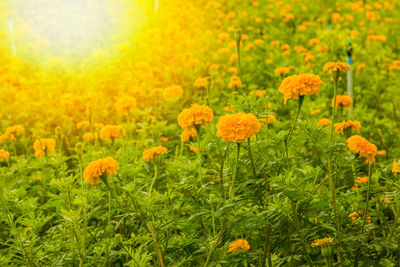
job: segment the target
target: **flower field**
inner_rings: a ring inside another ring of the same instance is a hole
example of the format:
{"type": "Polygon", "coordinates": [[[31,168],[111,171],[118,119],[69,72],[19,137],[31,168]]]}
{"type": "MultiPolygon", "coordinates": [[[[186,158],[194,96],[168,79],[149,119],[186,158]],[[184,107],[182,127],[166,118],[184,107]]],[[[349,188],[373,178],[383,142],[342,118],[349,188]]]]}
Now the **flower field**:
{"type": "Polygon", "coordinates": [[[154,0],[4,0],[0,8],[0,266],[340,266],[400,266],[400,37],[400,2],[392,0],[365,1],[233,0],[154,0]]]}

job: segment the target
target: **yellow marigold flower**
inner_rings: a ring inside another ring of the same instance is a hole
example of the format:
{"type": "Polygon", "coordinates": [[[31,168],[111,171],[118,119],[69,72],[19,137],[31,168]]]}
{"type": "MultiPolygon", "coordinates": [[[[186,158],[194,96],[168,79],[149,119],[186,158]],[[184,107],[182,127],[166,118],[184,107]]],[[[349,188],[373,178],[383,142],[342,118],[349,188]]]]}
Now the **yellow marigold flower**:
{"type": "Polygon", "coordinates": [[[357,66],[356,70],[359,71],[360,71],[366,68],[366,64],[361,64],[357,66]]]}
{"type": "Polygon", "coordinates": [[[327,51],[328,47],[329,46],[325,44],[320,46],[319,45],[318,49],[320,52],[324,52],[327,51]]]}
{"type": "Polygon", "coordinates": [[[280,68],[276,68],[274,71],[274,73],[276,76],[288,74],[290,70],[290,68],[288,67],[278,67],[280,68]]]}
{"type": "Polygon", "coordinates": [[[89,132],[86,132],[83,136],[82,138],[87,141],[91,141],[98,138],[97,134],[95,132],[94,136],[93,133],[89,132]]]}
{"type": "Polygon", "coordinates": [[[248,250],[250,249],[250,246],[247,240],[243,239],[239,239],[237,240],[231,244],[230,245],[228,249],[228,252],[233,252],[239,249],[248,250]]]}
{"type": "Polygon", "coordinates": [[[248,94],[252,95],[254,94],[261,98],[266,94],[266,90],[253,90],[248,94]]]}
{"type": "Polygon", "coordinates": [[[248,114],[244,113],[237,113],[235,114],[228,114],[221,117],[218,122],[217,129],[217,136],[222,138],[225,141],[231,141],[231,142],[235,141],[239,143],[244,142],[248,138],[252,136],[256,132],[260,131],[261,126],[259,121],[253,114],[249,113],[248,114]]]}
{"type": "Polygon", "coordinates": [[[230,73],[237,74],[238,73],[238,69],[235,67],[229,67],[227,71],[230,73]]]}
{"type": "Polygon", "coordinates": [[[231,78],[230,77],[229,88],[240,87],[242,84],[240,78],[237,76],[233,76],[231,78]]]}
{"type": "Polygon", "coordinates": [[[268,114],[268,116],[266,116],[265,114],[261,116],[263,117],[259,119],[259,120],[262,125],[265,125],[267,121],[267,117],[268,119],[268,124],[274,123],[276,120],[276,116],[272,115],[273,114],[268,114]]]}
{"type": "Polygon", "coordinates": [[[283,44],[285,45],[282,45],[280,49],[282,50],[280,51],[285,51],[290,49],[290,46],[287,44],[283,44]]]}
{"type": "Polygon", "coordinates": [[[316,94],[315,95],[319,94],[320,88],[323,83],[319,76],[317,75],[306,73],[301,73],[303,74],[289,76],[283,80],[279,88],[279,92],[281,92],[284,96],[284,103],[286,104],[287,100],[291,98],[296,99],[300,96],[316,94]]]}
{"type": "Polygon", "coordinates": [[[197,135],[197,133],[195,129],[193,128],[189,129],[187,129],[182,132],[180,136],[180,137],[182,141],[182,142],[186,142],[191,137],[196,137],[197,135]]]}
{"type": "Polygon", "coordinates": [[[319,43],[320,42],[318,38],[313,38],[311,39],[310,39],[308,43],[310,45],[308,46],[313,46],[319,43]]]}
{"type": "Polygon", "coordinates": [[[85,120],[86,121],[81,121],[76,124],[77,129],[80,129],[84,127],[89,127],[89,121],[85,120]]]}
{"type": "Polygon", "coordinates": [[[329,63],[325,63],[324,67],[323,65],[323,70],[327,72],[346,72],[350,70],[350,66],[348,63],[342,62],[327,62],[329,63]]]}
{"type": "Polygon", "coordinates": [[[195,87],[202,88],[200,87],[206,88],[207,86],[207,79],[203,77],[199,77],[195,80],[194,85],[195,87]]]}
{"type": "Polygon", "coordinates": [[[369,35],[367,38],[367,40],[372,41],[383,42],[381,43],[386,42],[387,39],[385,35],[369,35]]]}
{"type": "Polygon", "coordinates": [[[313,248],[317,246],[324,247],[329,246],[332,242],[333,244],[333,238],[329,237],[327,237],[320,239],[316,239],[311,245],[313,248]]]}
{"type": "Polygon", "coordinates": [[[393,173],[400,173],[400,160],[398,161],[393,163],[392,170],[393,173]]]}
{"type": "Polygon", "coordinates": [[[230,39],[230,34],[225,32],[223,32],[219,34],[217,38],[219,41],[225,41],[229,39],[230,39]]]}
{"type": "Polygon", "coordinates": [[[15,134],[20,134],[24,132],[25,130],[25,128],[21,125],[16,125],[6,128],[6,129],[3,135],[5,137],[2,137],[6,140],[8,139],[15,140],[15,134]]]}
{"type": "Polygon", "coordinates": [[[367,184],[368,182],[368,177],[364,176],[366,177],[356,177],[355,182],[359,184],[367,184]]]}
{"type": "Polygon", "coordinates": [[[354,121],[348,120],[350,121],[343,121],[339,123],[335,123],[334,125],[335,129],[335,132],[339,134],[342,133],[348,129],[357,130],[359,133],[360,131],[361,125],[359,121],[354,121]]]}
{"type": "Polygon", "coordinates": [[[261,39],[258,39],[254,40],[254,42],[256,45],[260,45],[260,46],[265,42],[261,39]]]}
{"type": "Polygon", "coordinates": [[[105,139],[119,139],[123,136],[126,136],[126,131],[122,126],[118,125],[105,125],[100,131],[100,138],[104,140],[105,139]]]}
{"type": "Polygon", "coordinates": [[[327,126],[331,124],[331,120],[327,118],[321,118],[317,123],[318,125],[323,126],[327,126]]]}
{"type": "Polygon", "coordinates": [[[129,113],[132,109],[136,107],[137,103],[135,98],[131,97],[125,97],[118,99],[116,103],[115,104],[116,111],[121,114],[125,116],[129,115],[129,113]]]}
{"type": "Polygon", "coordinates": [[[353,135],[347,139],[347,145],[350,150],[354,151],[360,155],[366,158],[368,163],[373,162],[375,161],[375,157],[377,153],[377,147],[373,144],[369,142],[364,138],[358,135],[353,135]]]}
{"type": "Polygon", "coordinates": [[[234,62],[238,60],[238,55],[236,54],[231,54],[229,60],[230,62],[234,62]]]}
{"type": "Polygon", "coordinates": [[[43,156],[47,153],[53,152],[55,151],[56,141],[54,138],[41,138],[34,141],[33,148],[35,151],[34,155],[38,158],[43,156]]]}
{"type": "Polygon", "coordinates": [[[102,123],[95,123],[94,126],[96,129],[100,129],[104,127],[104,124],[102,123]]]}
{"type": "Polygon", "coordinates": [[[314,115],[318,114],[322,111],[320,109],[316,109],[312,111],[309,113],[312,115],[314,115]]]}
{"type": "Polygon", "coordinates": [[[4,133],[3,135],[0,135],[0,143],[6,141],[8,139],[8,135],[7,137],[4,133]]]}
{"type": "Polygon", "coordinates": [[[7,161],[8,161],[8,160],[10,156],[9,152],[4,149],[0,149],[0,162],[7,161]]]}
{"type": "Polygon", "coordinates": [[[177,98],[183,95],[183,91],[184,92],[182,87],[178,85],[172,85],[174,86],[170,86],[164,89],[163,94],[165,98],[177,98]]]}
{"type": "Polygon", "coordinates": [[[158,147],[151,148],[144,151],[143,154],[143,159],[149,162],[150,159],[154,159],[154,156],[160,154],[166,154],[168,149],[162,146],[158,146],[158,147]]]}
{"type": "Polygon", "coordinates": [[[193,146],[190,146],[189,149],[195,153],[198,153],[198,148],[193,146]]]}
{"type": "MultiPolygon", "coordinates": [[[[353,103],[353,99],[350,96],[346,95],[337,95],[336,98],[336,106],[337,108],[340,107],[347,109],[350,108],[353,103]]],[[[332,100],[332,108],[334,105],[334,97],[332,100]]]]}
{"type": "Polygon", "coordinates": [[[210,124],[214,116],[212,109],[205,105],[191,104],[193,105],[189,108],[185,109],[179,114],[177,119],[178,121],[179,127],[180,125],[182,129],[190,129],[197,126],[204,126],[210,124]]]}
{"type": "Polygon", "coordinates": [[[119,168],[119,164],[111,157],[108,157],[93,161],[88,165],[84,171],[84,181],[92,185],[95,185],[100,183],[101,176],[105,174],[108,176],[117,174],[117,169],[119,168]]]}

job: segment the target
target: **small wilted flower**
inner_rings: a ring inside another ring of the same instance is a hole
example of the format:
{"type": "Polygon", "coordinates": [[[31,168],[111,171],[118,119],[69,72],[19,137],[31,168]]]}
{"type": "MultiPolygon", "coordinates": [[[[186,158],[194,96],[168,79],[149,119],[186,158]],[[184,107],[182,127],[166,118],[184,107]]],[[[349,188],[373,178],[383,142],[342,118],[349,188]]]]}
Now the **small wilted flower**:
{"type": "Polygon", "coordinates": [[[245,250],[249,250],[250,248],[250,246],[247,240],[243,239],[239,239],[237,240],[231,244],[230,245],[228,249],[228,253],[229,251],[230,253],[240,249],[245,250]]]}
{"type": "MultiPolygon", "coordinates": [[[[350,108],[353,103],[353,99],[350,96],[346,95],[337,95],[336,98],[336,106],[337,108],[340,107],[347,109],[350,108]]],[[[334,106],[334,99],[332,99],[332,106],[334,106]]]]}
{"type": "Polygon", "coordinates": [[[377,147],[373,144],[369,142],[364,138],[358,135],[353,135],[347,139],[347,145],[350,150],[354,151],[367,159],[367,163],[373,162],[375,161],[375,157],[377,153],[377,147]]]}
{"type": "Polygon", "coordinates": [[[126,136],[126,131],[122,126],[118,125],[107,125],[100,129],[100,138],[104,140],[105,139],[119,139],[123,136],[126,136]]]}
{"type": "Polygon", "coordinates": [[[260,131],[261,126],[259,121],[253,114],[249,113],[237,113],[235,114],[228,114],[221,117],[218,122],[217,131],[217,136],[222,138],[225,141],[229,141],[233,142],[235,141],[239,143],[244,142],[248,138],[252,136],[257,132],[260,131]]]}
{"type": "Polygon", "coordinates": [[[144,157],[142,158],[148,162],[151,160],[149,159],[154,159],[155,156],[161,154],[166,154],[168,152],[166,148],[162,146],[158,146],[158,147],[151,148],[144,151],[142,156],[144,157]]]}
{"type": "Polygon", "coordinates": [[[323,65],[323,70],[327,72],[346,72],[350,70],[350,66],[348,63],[342,62],[327,62],[329,63],[325,63],[324,67],[323,65]]]}
{"type": "Polygon", "coordinates": [[[100,183],[100,181],[101,177],[105,174],[108,176],[117,174],[117,169],[119,168],[119,164],[111,157],[107,157],[92,162],[88,165],[84,171],[84,176],[85,182],[90,183],[88,184],[95,185],[100,183]]]}
{"type": "Polygon", "coordinates": [[[303,74],[289,76],[283,80],[279,88],[279,92],[281,92],[284,96],[284,103],[286,104],[287,100],[291,98],[297,99],[301,96],[307,95],[318,94],[320,90],[320,88],[323,83],[319,76],[313,74],[305,73],[301,73],[303,74]]]}
{"type": "Polygon", "coordinates": [[[41,138],[34,141],[33,148],[35,151],[34,155],[38,158],[43,156],[47,153],[53,152],[55,151],[56,141],[54,138],[41,138]]]}
{"type": "Polygon", "coordinates": [[[393,163],[392,172],[395,173],[400,173],[400,160],[398,161],[393,163]]]}
{"type": "Polygon", "coordinates": [[[333,238],[329,237],[327,237],[320,239],[316,239],[311,245],[313,248],[318,246],[323,247],[329,246],[332,242],[333,244],[333,238]]]}
{"type": "Polygon", "coordinates": [[[10,156],[9,152],[4,149],[0,149],[0,162],[7,161],[8,161],[8,160],[10,156]]]}
{"type": "Polygon", "coordinates": [[[185,109],[179,114],[177,119],[178,121],[179,126],[184,130],[191,130],[189,129],[194,128],[197,126],[204,126],[210,124],[214,116],[212,109],[205,105],[191,104],[193,105],[189,108],[185,109]]]}
{"type": "Polygon", "coordinates": [[[116,103],[115,104],[116,111],[122,115],[127,116],[132,109],[136,107],[137,103],[135,98],[131,97],[125,97],[118,99],[116,103]]]}
{"type": "Polygon", "coordinates": [[[331,124],[331,120],[327,118],[321,118],[317,123],[318,125],[323,126],[327,126],[331,124]]]}
{"type": "Polygon", "coordinates": [[[361,124],[359,121],[354,121],[348,120],[350,121],[343,121],[339,123],[335,123],[334,125],[335,129],[335,132],[339,134],[348,131],[355,130],[359,132],[360,132],[361,124]]]}

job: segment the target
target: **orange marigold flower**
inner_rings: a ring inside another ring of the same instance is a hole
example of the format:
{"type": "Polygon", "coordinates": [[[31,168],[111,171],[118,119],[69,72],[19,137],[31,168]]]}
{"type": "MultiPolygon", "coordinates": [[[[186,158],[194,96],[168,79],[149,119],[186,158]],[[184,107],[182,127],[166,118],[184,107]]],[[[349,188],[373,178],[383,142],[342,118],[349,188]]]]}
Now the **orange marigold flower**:
{"type": "Polygon", "coordinates": [[[126,136],[126,131],[122,126],[118,125],[107,125],[100,129],[100,138],[104,140],[105,139],[119,139],[123,136],[126,136]]]}
{"type": "Polygon", "coordinates": [[[348,63],[342,62],[327,62],[329,63],[325,63],[324,67],[323,65],[323,70],[327,72],[346,72],[350,70],[350,66],[348,63]]]}
{"type": "Polygon", "coordinates": [[[250,249],[250,246],[247,240],[243,239],[239,239],[237,240],[231,244],[230,245],[228,249],[228,252],[233,252],[239,249],[248,250],[250,249]]]}
{"type": "Polygon", "coordinates": [[[318,114],[322,111],[320,109],[316,109],[312,111],[309,113],[312,115],[314,115],[318,114]]]}
{"type": "Polygon", "coordinates": [[[290,70],[290,68],[288,67],[278,67],[280,68],[276,68],[274,71],[274,73],[276,76],[288,74],[290,70]]]}
{"type": "Polygon", "coordinates": [[[84,171],[84,181],[90,184],[93,185],[99,184],[100,182],[101,177],[105,174],[108,176],[117,174],[117,169],[119,168],[119,164],[111,157],[107,157],[105,158],[99,159],[95,161],[93,161],[88,165],[84,171]]]}
{"type": "Polygon", "coordinates": [[[190,146],[189,149],[195,153],[198,153],[198,148],[193,146],[190,146]]]}
{"type": "Polygon", "coordinates": [[[358,71],[360,71],[366,68],[366,64],[359,64],[356,69],[358,71]]]}
{"type": "Polygon", "coordinates": [[[95,132],[94,136],[92,132],[86,132],[83,136],[82,138],[87,141],[91,141],[98,138],[98,137],[96,133],[95,132]]]}
{"type": "Polygon", "coordinates": [[[0,162],[7,161],[8,161],[8,160],[10,156],[9,152],[4,149],[0,149],[0,162]]]}
{"type": "Polygon", "coordinates": [[[135,98],[131,97],[125,97],[118,99],[118,100],[115,104],[116,111],[121,114],[125,116],[129,115],[129,113],[132,109],[136,107],[137,103],[135,98]]]}
{"type": "Polygon", "coordinates": [[[400,160],[398,161],[393,163],[392,170],[393,173],[400,173],[400,160]]]}
{"type": "Polygon", "coordinates": [[[382,42],[386,42],[387,38],[385,35],[369,35],[367,38],[367,40],[380,42],[384,43],[382,42]]]}
{"type": "Polygon", "coordinates": [[[291,98],[296,99],[300,96],[316,94],[315,95],[319,94],[320,88],[323,83],[319,76],[317,75],[306,73],[301,73],[303,74],[289,76],[283,80],[279,88],[279,92],[281,92],[284,96],[284,103],[286,104],[287,100],[291,98]]]}
{"type": "Polygon", "coordinates": [[[347,145],[350,150],[354,151],[360,155],[366,158],[368,163],[373,162],[375,161],[375,157],[377,152],[377,147],[373,144],[368,141],[364,138],[358,135],[353,135],[347,139],[347,145]]]}
{"type": "Polygon", "coordinates": [[[333,243],[333,238],[329,237],[327,237],[320,239],[316,239],[311,245],[313,248],[317,246],[323,247],[327,247],[328,246],[332,243],[333,243]]]}
{"type": "Polygon", "coordinates": [[[20,134],[24,132],[25,130],[25,128],[21,125],[15,125],[7,128],[6,129],[3,135],[4,140],[10,139],[11,140],[15,140],[15,134],[20,134]]]}
{"type": "Polygon", "coordinates": [[[202,88],[200,87],[206,88],[207,86],[207,78],[201,77],[199,77],[195,80],[194,85],[195,87],[202,88]]]}
{"type": "Polygon", "coordinates": [[[265,125],[267,121],[266,117],[267,119],[268,117],[268,124],[274,123],[276,120],[276,116],[272,115],[273,114],[268,114],[268,116],[266,116],[265,114],[261,116],[263,117],[259,119],[260,123],[263,125],[265,125]]]}
{"type": "Polygon", "coordinates": [[[266,90],[253,90],[248,94],[252,95],[254,94],[261,98],[266,94],[266,90]]]}
{"type": "Polygon", "coordinates": [[[354,121],[348,120],[350,121],[343,121],[339,123],[335,123],[334,125],[335,129],[335,132],[339,134],[344,132],[345,131],[349,129],[350,130],[358,130],[356,131],[360,132],[361,125],[359,121],[354,121]]]}
{"type": "Polygon", "coordinates": [[[355,182],[359,184],[367,184],[368,182],[368,177],[356,177],[355,182]]]}
{"type": "Polygon", "coordinates": [[[180,137],[182,141],[182,142],[186,142],[191,137],[196,137],[197,135],[197,133],[195,129],[193,128],[189,129],[187,129],[182,132],[180,136],[180,137]]]}
{"type": "Polygon", "coordinates": [[[150,159],[154,159],[154,156],[160,154],[166,154],[168,149],[162,146],[158,146],[153,148],[148,149],[143,152],[143,159],[149,162],[150,159]]]}
{"type": "Polygon", "coordinates": [[[190,129],[197,126],[204,126],[210,124],[214,116],[213,112],[211,108],[205,105],[191,104],[193,105],[189,108],[185,109],[179,114],[177,119],[178,121],[179,127],[180,125],[182,129],[190,129]]]}
{"type": "Polygon", "coordinates": [[[327,118],[321,118],[317,123],[318,125],[323,126],[327,126],[331,124],[331,120],[327,118]]]}
{"type": "Polygon", "coordinates": [[[233,76],[231,78],[230,77],[229,88],[240,87],[242,84],[240,78],[237,76],[233,76]]]}
{"type": "Polygon", "coordinates": [[[43,156],[47,153],[53,152],[55,151],[56,141],[54,138],[41,138],[34,141],[33,148],[35,151],[34,155],[38,158],[43,156]]]}
{"type": "Polygon", "coordinates": [[[235,114],[228,114],[221,117],[218,122],[217,129],[217,136],[222,138],[225,141],[231,141],[231,142],[235,141],[239,143],[244,142],[247,138],[251,137],[254,133],[260,131],[261,126],[259,121],[253,114],[249,113],[237,113],[235,114]]]}
{"type": "Polygon", "coordinates": [[[89,121],[85,120],[86,121],[81,121],[76,124],[77,129],[80,129],[84,127],[89,127],[90,125],[89,126],[89,121]]]}
{"type": "Polygon", "coordinates": [[[184,92],[182,87],[178,85],[172,85],[174,86],[170,86],[164,89],[163,94],[165,98],[177,98],[183,95],[183,91],[184,92]]]}
{"type": "MultiPolygon", "coordinates": [[[[347,95],[337,95],[336,98],[336,106],[337,108],[340,107],[347,109],[350,108],[353,103],[353,98],[347,95]]],[[[332,100],[332,108],[334,105],[334,97],[332,100]]]]}
{"type": "Polygon", "coordinates": [[[160,141],[164,143],[168,143],[168,141],[169,141],[167,137],[163,136],[160,138],[160,141]]]}

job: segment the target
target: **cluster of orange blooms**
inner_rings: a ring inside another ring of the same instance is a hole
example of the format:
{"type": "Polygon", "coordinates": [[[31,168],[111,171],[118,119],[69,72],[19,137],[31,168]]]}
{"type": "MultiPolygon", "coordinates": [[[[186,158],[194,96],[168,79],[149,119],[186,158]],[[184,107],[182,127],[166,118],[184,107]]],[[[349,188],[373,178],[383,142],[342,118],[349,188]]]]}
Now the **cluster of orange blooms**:
{"type": "Polygon", "coordinates": [[[25,128],[21,125],[13,125],[15,126],[11,126],[7,128],[6,128],[5,132],[1,135],[0,136],[0,142],[2,142],[8,140],[15,140],[15,134],[20,134],[24,132],[25,130],[25,128]]]}
{"type": "Polygon", "coordinates": [[[55,150],[56,144],[56,140],[53,138],[42,138],[35,140],[35,141],[33,145],[34,153],[35,157],[39,158],[51,152],[54,152],[55,150]]]}
{"type": "Polygon", "coordinates": [[[255,133],[260,131],[261,126],[259,121],[253,114],[249,113],[242,113],[241,112],[234,114],[228,114],[221,117],[218,122],[217,129],[217,136],[222,138],[225,141],[229,141],[233,142],[235,141],[239,143],[244,142],[248,138],[254,135],[255,133]]]}
{"type": "Polygon", "coordinates": [[[350,66],[348,63],[340,62],[329,62],[325,64],[324,63],[323,69],[324,71],[329,72],[346,72],[350,70],[350,66]]]}
{"type": "Polygon", "coordinates": [[[350,137],[349,137],[346,142],[349,149],[356,152],[357,153],[361,156],[365,157],[368,163],[374,162],[377,152],[377,147],[373,144],[368,141],[364,138],[358,135],[354,135],[350,137]]]}
{"type": "Polygon", "coordinates": [[[8,160],[10,156],[9,152],[4,149],[0,149],[0,162],[7,161],[8,161],[8,160]]]}
{"type": "Polygon", "coordinates": [[[156,147],[155,147],[145,150],[142,155],[144,160],[148,162],[151,160],[153,160],[156,155],[163,154],[167,154],[168,151],[167,148],[166,148],[162,146],[158,146],[156,147]]]}
{"type": "Polygon", "coordinates": [[[250,246],[247,240],[243,239],[239,239],[237,240],[231,244],[230,245],[228,249],[228,252],[233,252],[239,249],[245,250],[249,250],[250,248],[250,246]]]}
{"type": "Polygon", "coordinates": [[[315,95],[319,94],[320,88],[323,83],[319,76],[317,75],[306,73],[301,73],[303,74],[289,76],[283,80],[279,88],[279,92],[281,92],[284,96],[284,103],[286,103],[288,99],[292,98],[297,100],[299,96],[310,95],[315,94],[315,95]]]}
{"type": "Polygon", "coordinates": [[[360,132],[361,124],[359,121],[354,121],[350,120],[348,121],[343,121],[339,123],[335,123],[334,125],[335,129],[335,132],[339,134],[349,130],[356,130],[359,132],[360,132]]]}
{"type": "Polygon", "coordinates": [[[108,176],[117,174],[117,169],[119,168],[119,164],[111,157],[108,157],[100,159],[93,161],[88,165],[84,171],[84,176],[85,182],[90,183],[88,184],[94,185],[99,184],[102,175],[105,174],[108,176]]]}
{"type": "Polygon", "coordinates": [[[190,130],[194,128],[196,128],[196,126],[204,126],[210,124],[214,116],[213,111],[208,106],[204,105],[192,104],[190,108],[185,109],[179,114],[177,119],[178,121],[179,126],[184,130],[190,130]]]}

